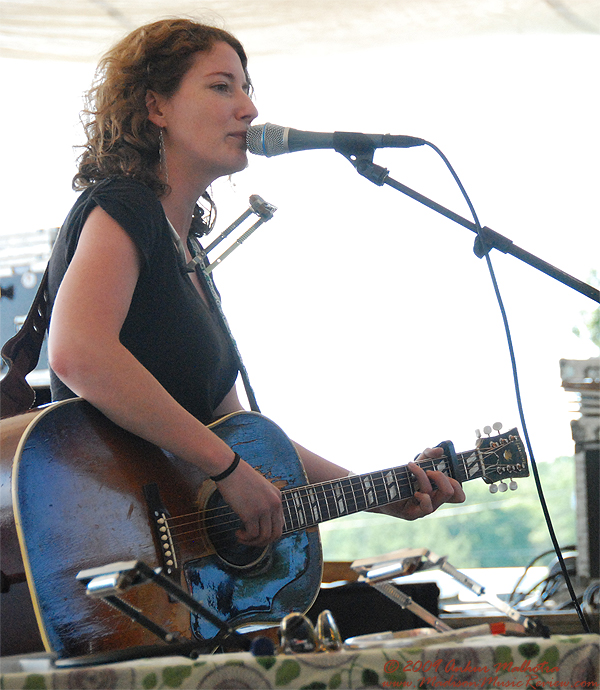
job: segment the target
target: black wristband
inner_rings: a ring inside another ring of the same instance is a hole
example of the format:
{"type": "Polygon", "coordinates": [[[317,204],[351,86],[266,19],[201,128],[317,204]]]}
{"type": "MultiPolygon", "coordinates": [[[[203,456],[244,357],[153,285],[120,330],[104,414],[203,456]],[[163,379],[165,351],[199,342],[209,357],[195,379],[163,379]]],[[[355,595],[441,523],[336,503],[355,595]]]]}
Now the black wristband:
{"type": "Polygon", "coordinates": [[[219,474],[214,476],[210,476],[210,479],[214,481],[214,482],[218,482],[226,478],[231,474],[232,474],[237,467],[241,459],[238,453],[234,453],[234,458],[232,462],[229,467],[219,474]]]}

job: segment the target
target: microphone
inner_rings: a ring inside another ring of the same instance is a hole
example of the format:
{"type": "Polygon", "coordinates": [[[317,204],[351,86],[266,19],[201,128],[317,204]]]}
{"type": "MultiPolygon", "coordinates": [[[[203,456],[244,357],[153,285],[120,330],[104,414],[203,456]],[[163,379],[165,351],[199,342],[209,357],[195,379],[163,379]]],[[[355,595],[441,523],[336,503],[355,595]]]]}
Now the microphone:
{"type": "Polygon", "coordinates": [[[425,140],[411,136],[384,134],[369,134],[346,132],[323,133],[297,130],[267,123],[263,125],[252,125],[248,130],[246,140],[247,148],[250,153],[269,157],[292,152],[316,149],[333,149],[344,155],[359,155],[365,153],[372,153],[375,148],[406,148],[426,144],[425,140]]]}

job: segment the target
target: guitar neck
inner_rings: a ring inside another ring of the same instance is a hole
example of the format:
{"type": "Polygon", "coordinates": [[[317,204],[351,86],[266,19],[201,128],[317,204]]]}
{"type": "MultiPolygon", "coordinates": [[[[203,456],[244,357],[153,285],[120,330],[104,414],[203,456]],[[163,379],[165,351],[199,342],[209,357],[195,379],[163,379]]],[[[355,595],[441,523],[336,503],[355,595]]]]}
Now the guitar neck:
{"type": "MultiPolygon", "coordinates": [[[[284,534],[314,526],[326,521],[361,511],[373,509],[400,500],[412,497],[418,488],[417,480],[405,465],[359,475],[352,475],[342,478],[282,491],[285,522],[284,534]]],[[[456,453],[453,458],[446,456],[439,459],[428,459],[417,463],[425,470],[438,470],[462,483],[482,476],[481,464],[478,450],[472,450],[465,453],[456,453]]]]}

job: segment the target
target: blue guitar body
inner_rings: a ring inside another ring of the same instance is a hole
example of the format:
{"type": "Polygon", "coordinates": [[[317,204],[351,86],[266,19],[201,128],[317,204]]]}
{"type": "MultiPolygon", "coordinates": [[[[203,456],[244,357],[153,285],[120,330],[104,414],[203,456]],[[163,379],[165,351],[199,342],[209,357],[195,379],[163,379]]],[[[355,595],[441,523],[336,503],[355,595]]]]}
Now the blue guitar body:
{"type": "MultiPolygon", "coordinates": [[[[3,486],[13,484],[12,510],[3,505],[2,521],[7,542],[16,543],[11,528],[16,531],[33,606],[45,648],[64,658],[137,646],[165,644],[102,601],[88,597],[76,573],[119,561],[142,560],[153,568],[161,567],[207,609],[234,627],[264,623],[278,623],[289,611],[306,611],[318,593],[322,571],[322,554],[317,526],[290,532],[266,551],[239,547],[233,534],[240,523],[230,523],[231,513],[210,481],[196,468],[120,429],[80,398],[44,407],[33,413],[3,421],[3,429],[15,439],[12,443],[4,433],[3,450],[14,451],[14,462],[3,458],[3,486]],[[174,546],[174,559],[161,540],[159,516],[167,516],[169,544],[174,546]],[[223,541],[218,520],[204,518],[223,512],[228,527],[223,541]]],[[[213,424],[211,428],[242,457],[281,489],[303,486],[308,480],[291,440],[273,423],[256,413],[238,413],[213,424]]],[[[193,615],[152,584],[130,589],[125,598],[151,618],[183,638],[211,640],[219,630],[212,623],[193,615]]]]}

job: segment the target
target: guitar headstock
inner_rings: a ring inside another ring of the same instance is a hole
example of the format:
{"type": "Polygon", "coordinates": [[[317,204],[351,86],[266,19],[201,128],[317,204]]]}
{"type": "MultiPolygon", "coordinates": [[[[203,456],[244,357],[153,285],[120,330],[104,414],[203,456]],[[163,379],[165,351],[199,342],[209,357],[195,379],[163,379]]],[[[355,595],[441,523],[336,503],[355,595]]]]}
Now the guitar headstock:
{"type": "Polygon", "coordinates": [[[515,479],[529,476],[528,459],[522,442],[516,428],[504,433],[499,433],[495,436],[490,436],[492,429],[499,432],[502,426],[500,423],[495,423],[492,427],[486,426],[483,430],[487,437],[482,437],[480,430],[476,431],[478,438],[477,445],[477,452],[481,465],[482,477],[486,483],[490,485],[490,492],[505,491],[509,488],[514,491],[517,487],[515,479]],[[504,480],[510,480],[508,487],[504,480]]]}

